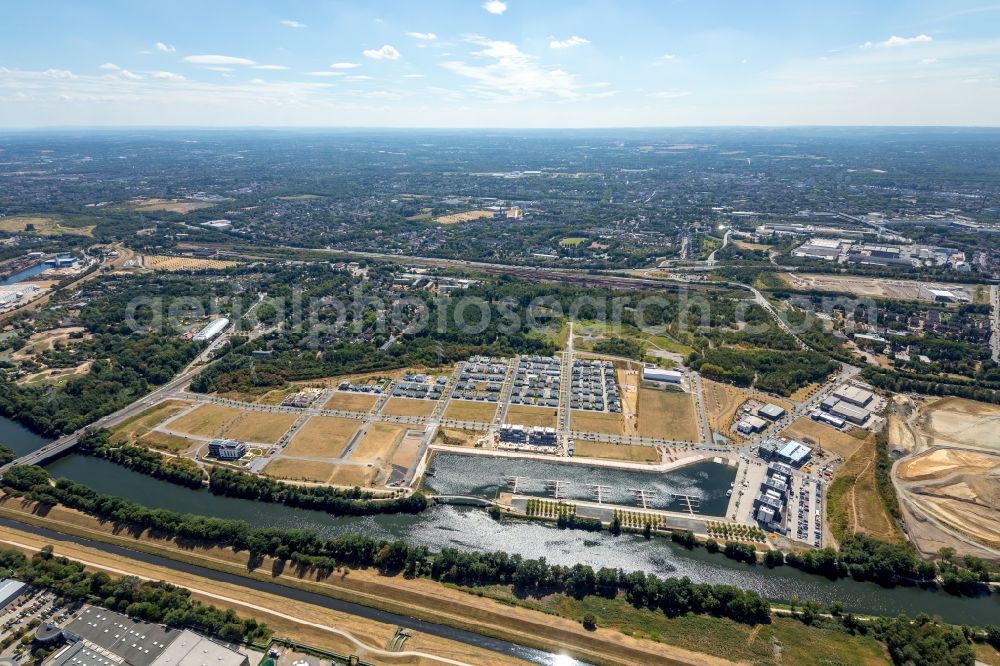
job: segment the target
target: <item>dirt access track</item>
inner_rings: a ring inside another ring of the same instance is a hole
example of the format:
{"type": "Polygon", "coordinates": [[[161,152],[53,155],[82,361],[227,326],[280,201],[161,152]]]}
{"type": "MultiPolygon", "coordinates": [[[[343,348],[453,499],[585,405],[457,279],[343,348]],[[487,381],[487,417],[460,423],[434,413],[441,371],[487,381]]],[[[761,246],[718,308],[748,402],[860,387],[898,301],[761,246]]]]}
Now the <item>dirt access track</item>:
{"type": "MultiPolygon", "coordinates": [[[[117,530],[110,524],[103,525],[90,516],[60,506],[47,511],[42,507],[13,498],[0,498],[0,515],[22,522],[193,564],[244,578],[271,582],[482,634],[557,653],[566,653],[594,664],[655,664],[667,666],[717,666],[734,662],[652,641],[636,639],[610,629],[585,630],[579,622],[501,603],[447,587],[430,580],[383,576],[374,571],[356,570],[322,579],[298,576],[293,568],[267,558],[251,571],[248,567],[246,553],[218,548],[204,548],[151,537],[145,533],[135,536],[131,530],[117,530]]],[[[261,602],[257,591],[238,586],[233,599],[243,605],[236,610],[247,615],[247,603],[268,607],[256,612],[272,612],[270,608],[288,609],[288,600],[283,598],[273,605],[261,602]]],[[[493,661],[471,658],[486,651],[462,645],[458,663],[481,664],[524,663],[491,653],[486,653],[493,661]]],[[[163,569],[154,576],[193,590],[199,589],[200,583],[185,582],[174,569],[163,569]]],[[[115,568],[132,570],[132,562],[119,555],[112,556],[90,549],[115,568]]],[[[377,663],[441,663],[437,661],[396,661],[381,658],[377,663]]],[[[0,538],[7,539],[11,531],[0,526],[0,538]]],[[[56,552],[67,545],[56,542],[56,552]]],[[[330,622],[323,627],[338,626],[337,622],[330,622]]],[[[199,579],[213,578],[208,573],[199,579]]],[[[267,616],[264,621],[276,626],[267,616]]]]}

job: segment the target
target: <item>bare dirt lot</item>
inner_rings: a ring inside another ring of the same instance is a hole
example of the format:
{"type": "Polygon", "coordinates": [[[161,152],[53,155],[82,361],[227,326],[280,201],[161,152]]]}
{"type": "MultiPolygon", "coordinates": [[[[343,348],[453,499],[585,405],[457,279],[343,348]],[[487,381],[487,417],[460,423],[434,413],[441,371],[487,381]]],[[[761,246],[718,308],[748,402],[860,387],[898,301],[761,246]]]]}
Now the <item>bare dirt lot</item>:
{"type": "Polygon", "coordinates": [[[169,272],[176,271],[219,270],[238,266],[237,262],[232,261],[184,257],[153,255],[144,255],[142,259],[144,267],[152,270],[169,272]]]}
{"type": "Polygon", "coordinates": [[[629,445],[620,445],[596,442],[587,440],[579,440],[574,445],[574,457],[585,457],[621,461],[644,463],[660,463],[660,455],[658,450],[651,446],[629,445]]]}
{"type": "Polygon", "coordinates": [[[710,427],[714,430],[721,433],[727,432],[739,407],[751,396],[751,392],[729,385],[706,379],[702,379],[705,408],[710,427]]]}
{"type": "Polygon", "coordinates": [[[380,465],[385,463],[390,457],[395,447],[400,440],[406,428],[402,426],[376,422],[371,425],[364,436],[349,456],[352,461],[377,461],[380,465]]]}
{"type": "Polygon", "coordinates": [[[11,233],[24,233],[29,225],[33,225],[33,230],[26,232],[44,236],[51,236],[69,234],[92,236],[95,225],[78,227],[64,226],[62,217],[50,215],[17,215],[8,217],[0,218],[0,231],[11,233]]]}
{"type": "Polygon", "coordinates": [[[638,434],[643,437],[698,442],[700,438],[697,415],[692,396],[687,393],[640,388],[638,400],[638,434]]]}
{"type": "Polygon", "coordinates": [[[492,423],[497,411],[497,403],[492,403],[464,400],[451,400],[443,415],[443,419],[451,419],[459,421],[464,421],[486,423],[492,423]]]}
{"type": "Polygon", "coordinates": [[[298,431],[285,449],[285,453],[289,455],[317,457],[322,458],[339,458],[350,441],[361,425],[361,421],[344,418],[320,416],[312,416],[298,431]]]}
{"type": "Polygon", "coordinates": [[[128,202],[128,206],[134,210],[148,212],[169,212],[185,214],[196,210],[213,207],[215,204],[209,202],[190,200],[164,199],[160,198],[137,198],[128,202]]]}
{"type": "Polygon", "coordinates": [[[518,424],[530,427],[536,426],[541,427],[556,427],[558,423],[558,410],[554,408],[519,405],[513,405],[508,408],[506,416],[506,422],[512,424],[518,424]]]}
{"type": "Polygon", "coordinates": [[[167,425],[170,430],[206,437],[227,437],[242,440],[265,443],[275,443],[291,426],[297,418],[296,414],[280,413],[250,412],[225,406],[208,404],[200,407],[189,413],[182,416],[167,425]]]}
{"type": "Polygon", "coordinates": [[[625,420],[622,414],[597,412],[584,410],[571,410],[570,425],[573,431],[590,432],[617,435],[625,435],[625,420]]]}
{"type": "Polygon", "coordinates": [[[112,437],[114,441],[127,442],[132,443],[147,434],[153,428],[172,416],[189,407],[191,403],[175,400],[167,400],[151,408],[115,427],[112,431],[112,437]]]}
{"type": "Polygon", "coordinates": [[[920,510],[953,530],[961,533],[978,543],[991,548],[1000,548],[1000,455],[975,451],[952,449],[934,449],[903,461],[898,468],[898,476],[908,496],[920,510]]]}
{"type": "Polygon", "coordinates": [[[943,445],[949,444],[1000,451],[1000,406],[957,398],[945,398],[926,405],[921,411],[921,416],[917,423],[918,427],[929,439],[926,446],[943,445]]]}
{"type": "MultiPolygon", "coordinates": [[[[23,347],[14,352],[10,357],[14,360],[22,360],[30,358],[52,349],[57,342],[70,347],[77,339],[71,338],[72,335],[84,333],[85,329],[81,327],[60,327],[32,334],[25,343],[23,347]]],[[[91,338],[91,334],[85,334],[81,340],[91,338]]]]}
{"type": "Polygon", "coordinates": [[[492,218],[494,214],[492,211],[478,210],[467,211],[445,215],[434,218],[434,222],[447,225],[470,221],[478,219],[492,218]]]}
{"type": "Polygon", "coordinates": [[[904,300],[920,300],[931,301],[934,297],[926,290],[931,289],[947,290],[957,295],[965,294],[971,301],[971,285],[918,283],[912,280],[899,280],[858,276],[792,273],[785,273],[780,276],[792,289],[804,291],[818,290],[845,293],[860,297],[884,298],[904,300]],[[923,285],[923,290],[917,285],[923,285]]]}
{"type": "Polygon", "coordinates": [[[368,413],[378,400],[378,396],[371,394],[347,392],[335,392],[323,407],[323,409],[330,410],[339,410],[361,412],[368,413]]]}
{"type": "Polygon", "coordinates": [[[474,431],[442,427],[437,430],[434,443],[437,444],[450,446],[473,447],[482,434],[474,431]]]}
{"type": "Polygon", "coordinates": [[[864,436],[859,438],[850,433],[840,431],[807,417],[801,417],[782,433],[784,436],[801,441],[811,446],[818,446],[828,453],[832,453],[839,456],[845,460],[851,457],[862,445],[868,434],[861,431],[864,436]]]}
{"type": "Polygon", "coordinates": [[[393,397],[386,404],[380,413],[381,414],[396,416],[409,416],[426,417],[432,415],[438,404],[437,400],[418,399],[393,397]]]}
{"type": "Polygon", "coordinates": [[[390,462],[392,466],[400,468],[404,470],[409,469],[416,461],[416,456],[425,432],[421,429],[412,429],[407,432],[393,454],[390,462]]]}

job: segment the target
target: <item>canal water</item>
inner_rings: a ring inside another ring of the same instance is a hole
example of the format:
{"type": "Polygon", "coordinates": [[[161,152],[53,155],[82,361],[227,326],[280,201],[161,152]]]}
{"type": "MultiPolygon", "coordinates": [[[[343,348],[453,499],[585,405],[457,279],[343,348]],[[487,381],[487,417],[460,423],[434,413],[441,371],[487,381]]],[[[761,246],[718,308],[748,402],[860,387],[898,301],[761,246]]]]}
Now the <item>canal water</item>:
{"type": "Polygon", "coordinates": [[[699,498],[699,513],[706,516],[725,516],[729,499],[726,494],[736,477],[737,467],[705,461],[663,473],[646,472],[533,459],[453,454],[436,454],[429,466],[424,485],[436,494],[449,494],[495,499],[501,491],[509,490],[505,478],[518,475],[517,493],[552,498],[552,493],[547,484],[553,481],[564,481],[563,492],[567,499],[594,500],[594,485],[604,486],[604,502],[636,507],[635,491],[650,491],[647,507],[685,512],[688,506],[677,497],[681,495],[699,498]]]}
{"type": "MultiPolygon", "coordinates": [[[[596,568],[604,566],[632,571],[640,570],[663,577],[689,576],[693,581],[732,585],[757,591],[771,600],[812,599],[824,605],[839,599],[852,612],[889,615],[927,613],[950,622],[977,624],[1000,624],[1000,594],[967,599],[911,587],[883,588],[875,584],[846,580],[833,581],[785,567],[769,570],[762,566],[750,567],[700,549],[689,551],[663,538],[645,540],[639,536],[559,530],[550,524],[519,520],[492,521],[483,509],[438,505],[419,515],[352,517],[338,518],[319,512],[214,495],[205,490],[192,490],[141,475],[100,459],[71,454],[47,466],[52,475],[69,477],[102,493],[114,494],[149,506],[240,520],[262,527],[311,529],[326,537],[357,532],[379,539],[401,539],[436,550],[449,547],[470,551],[505,551],[532,558],[545,557],[549,563],[568,565],[583,562],[596,568]]],[[[433,462],[434,480],[441,492],[457,490],[486,494],[497,491],[490,460],[449,455],[439,457],[433,462]],[[446,488],[442,482],[453,477],[463,479],[460,488],[446,488]],[[476,467],[485,470],[480,481],[467,478],[476,475],[476,467]],[[463,466],[474,463],[472,470],[463,466]]],[[[530,466],[535,461],[519,460],[527,477],[542,478],[530,466]]],[[[684,474],[698,476],[690,468],[684,474]]]]}
{"type": "MultiPolygon", "coordinates": [[[[563,565],[582,563],[656,574],[662,577],[688,577],[697,582],[732,585],[753,590],[772,600],[812,599],[824,605],[838,599],[852,612],[888,615],[926,613],[954,623],[1000,624],[1000,593],[969,599],[913,587],[883,588],[875,584],[846,580],[829,580],[784,566],[771,570],[761,566],[747,566],[700,549],[689,551],[663,538],[646,540],[638,536],[560,530],[550,524],[511,519],[496,523],[481,509],[443,505],[434,506],[420,515],[334,517],[321,512],[213,495],[206,490],[193,490],[154,479],[100,459],[71,454],[47,465],[51,475],[70,478],[102,493],[116,495],[151,507],[245,521],[259,527],[312,529],[324,537],[356,532],[380,539],[401,539],[436,550],[449,547],[470,551],[504,551],[563,565]]],[[[555,470],[573,486],[593,478],[594,468],[522,459],[498,459],[447,454],[436,456],[430,467],[432,488],[442,493],[493,497],[504,475],[513,473],[533,479],[549,479],[555,470]]],[[[650,473],[614,471],[625,476],[604,477],[628,484],[651,484],[670,492],[702,493],[710,507],[714,494],[727,490],[732,468],[706,462],[661,475],[662,479],[646,478],[650,473]]],[[[38,448],[47,440],[0,416],[0,441],[21,454],[38,448]]]]}
{"type": "Polygon", "coordinates": [[[0,285],[11,285],[32,278],[52,266],[45,263],[42,263],[35,266],[13,274],[4,280],[0,281],[0,285]]]}

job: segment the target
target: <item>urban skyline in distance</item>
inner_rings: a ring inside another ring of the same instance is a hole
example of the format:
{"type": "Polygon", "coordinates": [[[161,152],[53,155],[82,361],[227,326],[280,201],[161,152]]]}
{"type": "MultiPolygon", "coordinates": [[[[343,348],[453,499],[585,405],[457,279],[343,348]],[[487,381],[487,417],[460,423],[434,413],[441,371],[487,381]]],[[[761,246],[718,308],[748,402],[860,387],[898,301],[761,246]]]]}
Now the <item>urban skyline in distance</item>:
{"type": "Polygon", "coordinates": [[[104,1],[82,6],[61,0],[49,3],[8,5],[0,30],[0,129],[100,126],[536,128],[825,125],[996,126],[1000,98],[1000,5],[986,2],[814,3],[779,2],[757,7],[746,3],[642,2],[468,2],[301,4],[285,6],[264,2],[150,2],[140,9],[104,1]]]}

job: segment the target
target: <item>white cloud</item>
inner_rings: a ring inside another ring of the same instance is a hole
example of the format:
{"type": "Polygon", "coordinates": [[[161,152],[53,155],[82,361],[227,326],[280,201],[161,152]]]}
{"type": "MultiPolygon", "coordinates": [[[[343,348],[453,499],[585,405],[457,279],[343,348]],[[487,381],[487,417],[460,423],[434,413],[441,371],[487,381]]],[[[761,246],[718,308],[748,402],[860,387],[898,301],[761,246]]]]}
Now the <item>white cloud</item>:
{"type": "Polygon", "coordinates": [[[563,49],[581,45],[586,45],[591,43],[590,40],[580,36],[574,35],[565,40],[551,40],[549,46],[554,49],[563,49]]]}
{"type": "Polygon", "coordinates": [[[117,64],[106,62],[100,65],[100,69],[115,71],[121,69],[117,64]]]}
{"type": "Polygon", "coordinates": [[[131,80],[141,80],[145,78],[140,75],[131,72],[125,69],[120,69],[119,75],[123,78],[131,80]]]}
{"type": "Polygon", "coordinates": [[[669,61],[672,60],[676,59],[676,55],[674,54],[668,53],[661,56],[661,60],[669,61]]]}
{"type": "Polygon", "coordinates": [[[503,14],[508,8],[506,3],[500,0],[489,0],[481,6],[490,14],[499,15],[503,14]]]}
{"type": "Polygon", "coordinates": [[[670,90],[665,91],[654,92],[651,96],[657,99],[673,99],[690,96],[692,94],[690,91],[670,90]]]}
{"type": "Polygon", "coordinates": [[[57,79],[76,79],[78,77],[68,70],[51,68],[41,73],[47,77],[57,79]]]}
{"type": "Polygon", "coordinates": [[[176,48],[172,45],[168,45],[162,42],[156,42],[154,46],[157,51],[171,53],[175,52],[176,48]]]}
{"type": "Polygon", "coordinates": [[[307,25],[298,21],[285,19],[278,22],[283,26],[295,29],[307,28],[307,25]]]}
{"type": "Polygon", "coordinates": [[[194,55],[184,57],[182,61],[194,64],[205,65],[257,65],[255,61],[249,59],[223,55],[194,55]]]}
{"type": "Polygon", "coordinates": [[[312,71],[308,72],[305,72],[304,75],[314,77],[334,77],[344,75],[340,72],[326,71],[312,71]]]}
{"type": "Polygon", "coordinates": [[[232,72],[234,68],[223,66],[205,66],[204,69],[212,71],[221,72],[232,72]]]}
{"type": "Polygon", "coordinates": [[[403,78],[424,78],[425,75],[421,74],[407,74],[403,75],[403,78]]]}
{"type": "Polygon", "coordinates": [[[400,58],[401,54],[396,48],[387,44],[378,49],[367,49],[363,51],[363,55],[369,58],[379,60],[385,59],[390,60],[396,60],[400,58]]]}
{"type": "Polygon", "coordinates": [[[361,66],[360,64],[351,62],[338,62],[330,65],[329,67],[333,69],[344,70],[349,69],[353,69],[361,66]]]}
{"type": "Polygon", "coordinates": [[[352,76],[347,76],[345,80],[352,81],[362,81],[373,80],[374,77],[366,75],[350,75],[352,76]]]}
{"type": "Polygon", "coordinates": [[[580,86],[573,75],[558,68],[545,68],[539,65],[536,57],[523,53],[515,44],[505,41],[492,40],[474,35],[467,38],[467,41],[485,48],[472,54],[480,59],[491,59],[492,63],[479,65],[456,61],[444,62],[442,66],[459,75],[473,80],[478,92],[510,101],[546,95],[551,95],[563,99],[580,98],[580,86]]]}
{"type": "Polygon", "coordinates": [[[921,34],[911,37],[902,37],[894,35],[883,42],[875,43],[869,41],[863,44],[863,48],[884,47],[894,47],[905,46],[918,43],[928,43],[933,41],[932,37],[925,34],[921,34]]]}
{"type": "Polygon", "coordinates": [[[928,65],[933,64],[938,62],[938,58],[924,58],[919,61],[919,64],[924,65],[928,65]]]}
{"type": "Polygon", "coordinates": [[[184,76],[172,72],[166,71],[160,71],[153,74],[154,78],[158,79],[178,82],[186,80],[184,76]]]}
{"type": "Polygon", "coordinates": [[[406,34],[411,37],[418,40],[427,41],[433,41],[437,39],[437,35],[432,32],[420,33],[422,32],[407,32],[406,34]]]}
{"type": "Polygon", "coordinates": [[[258,70],[279,71],[287,70],[290,68],[282,65],[264,64],[254,65],[251,67],[258,70]]]}
{"type": "Polygon", "coordinates": [[[256,78],[251,80],[250,81],[251,84],[260,85],[266,84],[266,81],[262,79],[256,78]]]}

